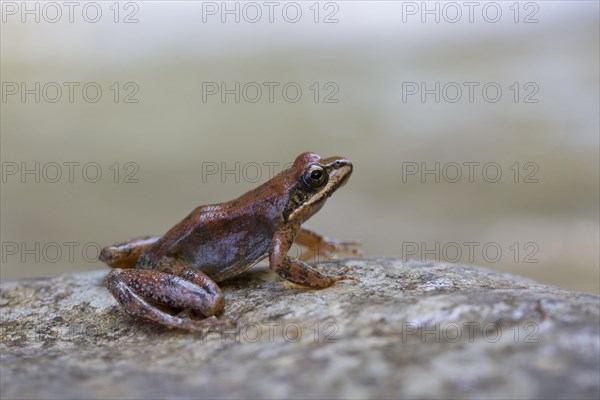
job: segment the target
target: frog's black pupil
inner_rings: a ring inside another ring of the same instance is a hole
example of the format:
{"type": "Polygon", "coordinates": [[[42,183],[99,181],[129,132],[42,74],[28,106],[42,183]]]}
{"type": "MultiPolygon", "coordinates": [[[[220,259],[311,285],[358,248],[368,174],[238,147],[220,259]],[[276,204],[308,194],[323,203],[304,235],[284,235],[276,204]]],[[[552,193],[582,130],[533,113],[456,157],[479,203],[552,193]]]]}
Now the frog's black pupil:
{"type": "Polygon", "coordinates": [[[322,174],[323,173],[319,170],[316,170],[311,173],[311,178],[317,180],[321,178],[322,174]]]}

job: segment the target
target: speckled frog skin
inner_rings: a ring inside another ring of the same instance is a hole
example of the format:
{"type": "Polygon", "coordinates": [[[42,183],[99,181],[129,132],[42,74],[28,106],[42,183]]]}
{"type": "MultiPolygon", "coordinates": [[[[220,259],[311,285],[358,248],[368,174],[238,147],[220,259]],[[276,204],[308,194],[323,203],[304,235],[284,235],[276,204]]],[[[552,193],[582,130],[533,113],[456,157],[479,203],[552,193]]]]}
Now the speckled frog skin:
{"type": "Polygon", "coordinates": [[[335,274],[322,273],[304,262],[315,254],[327,257],[335,253],[360,254],[356,241],[337,241],[326,238],[302,226],[304,222],[321,209],[329,197],[348,181],[353,169],[351,161],[342,157],[331,157],[323,159],[315,153],[307,152],[298,156],[292,166],[257,188],[230,202],[198,207],[161,237],[149,236],[137,238],[101,249],[100,259],[114,268],[107,277],[107,287],[118,302],[131,316],[168,327],[195,331],[230,323],[216,317],[223,309],[223,296],[217,283],[240,274],[268,256],[270,268],[283,278],[296,284],[314,288],[325,288],[341,280],[354,279],[345,268],[335,274]],[[179,317],[170,312],[174,310],[190,310],[207,318],[199,320],[179,317]],[[297,259],[287,254],[294,241],[309,250],[297,259]]]}

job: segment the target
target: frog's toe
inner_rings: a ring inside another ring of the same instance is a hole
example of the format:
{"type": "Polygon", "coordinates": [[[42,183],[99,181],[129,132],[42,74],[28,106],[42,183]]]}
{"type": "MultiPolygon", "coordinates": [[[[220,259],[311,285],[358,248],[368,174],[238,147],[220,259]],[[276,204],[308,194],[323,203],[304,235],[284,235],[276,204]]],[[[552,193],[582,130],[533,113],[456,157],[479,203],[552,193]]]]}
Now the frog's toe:
{"type": "Polygon", "coordinates": [[[189,331],[203,333],[216,332],[220,331],[224,329],[231,329],[236,327],[237,325],[235,322],[229,319],[220,319],[213,316],[200,320],[196,320],[188,319],[180,326],[178,328],[189,331]]]}
{"type": "Polygon", "coordinates": [[[358,241],[342,241],[337,244],[337,251],[340,253],[355,255],[360,257],[364,255],[364,253],[358,246],[362,245],[362,242],[358,241]]]}
{"type": "Polygon", "coordinates": [[[351,272],[352,272],[353,268],[349,266],[346,266],[337,272],[336,277],[337,275],[338,281],[343,280],[351,280],[357,283],[361,281],[355,276],[347,274],[351,272]]]}
{"type": "Polygon", "coordinates": [[[338,244],[343,247],[353,247],[360,246],[364,243],[360,240],[342,240],[344,241],[339,241],[338,244]]]}
{"type": "Polygon", "coordinates": [[[337,272],[337,275],[342,276],[346,276],[348,273],[353,271],[353,268],[349,266],[345,266],[337,272]]]}

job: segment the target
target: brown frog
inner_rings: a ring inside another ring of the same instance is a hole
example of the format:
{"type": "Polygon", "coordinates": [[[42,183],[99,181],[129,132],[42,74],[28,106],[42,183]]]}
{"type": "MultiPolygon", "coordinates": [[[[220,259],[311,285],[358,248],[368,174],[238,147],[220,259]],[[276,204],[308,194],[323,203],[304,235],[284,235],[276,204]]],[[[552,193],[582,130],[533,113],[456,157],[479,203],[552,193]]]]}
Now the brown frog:
{"type": "Polygon", "coordinates": [[[102,249],[99,259],[114,268],[107,277],[107,287],[118,302],[132,316],[171,328],[200,331],[207,328],[228,324],[226,320],[215,318],[223,310],[223,296],[217,283],[240,274],[268,256],[271,269],[284,279],[299,285],[315,288],[325,288],[341,280],[354,279],[345,268],[335,274],[322,273],[304,262],[314,254],[329,256],[337,252],[360,255],[356,241],[333,241],[303,227],[303,223],[322,208],[328,198],[349,180],[353,168],[350,160],[340,157],[321,158],[315,153],[307,152],[298,156],[292,166],[265,183],[235,200],[219,204],[198,207],[161,237],[149,236],[134,239],[102,249]],[[209,317],[201,320],[182,318],[171,313],[172,309],[184,309],[209,317]],[[298,259],[286,255],[294,242],[310,249],[298,259]]]}

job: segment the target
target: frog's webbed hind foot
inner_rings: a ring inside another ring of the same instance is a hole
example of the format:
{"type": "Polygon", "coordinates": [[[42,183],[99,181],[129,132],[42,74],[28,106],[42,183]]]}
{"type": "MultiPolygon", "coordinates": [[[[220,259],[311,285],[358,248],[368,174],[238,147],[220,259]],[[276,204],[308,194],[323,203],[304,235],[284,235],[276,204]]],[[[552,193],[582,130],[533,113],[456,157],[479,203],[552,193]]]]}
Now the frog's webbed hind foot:
{"type": "Polygon", "coordinates": [[[123,268],[128,269],[135,268],[140,254],[160,239],[160,236],[143,236],[109,246],[106,247],[101,250],[99,256],[99,260],[104,262],[114,268],[123,268]]]}
{"type": "Polygon", "coordinates": [[[213,281],[201,272],[185,268],[180,268],[180,274],[175,274],[153,270],[130,270],[116,269],[110,272],[107,278],[107,287],[114,297],[130,316],[148,321],[170,328],[176,328],[193,331],[206,332],[221,327],[228,327],[232,325],[230,321],[218,319],[214,316],[223,310],[223,297],[220,290],[213,281]],[[208,318],[201,320],[185,319],[165,312],[160,304],[171,308],[193,310],[208,318]]]}

